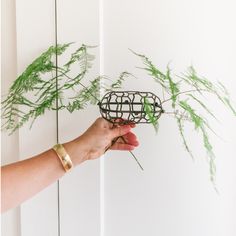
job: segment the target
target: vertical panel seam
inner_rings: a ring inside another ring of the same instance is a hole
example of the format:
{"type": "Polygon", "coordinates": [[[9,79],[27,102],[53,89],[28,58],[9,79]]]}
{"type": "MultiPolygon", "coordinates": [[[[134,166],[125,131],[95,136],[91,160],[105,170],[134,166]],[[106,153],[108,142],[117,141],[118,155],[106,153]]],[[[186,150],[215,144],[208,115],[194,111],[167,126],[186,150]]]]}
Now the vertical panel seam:
{"type": "MultiPolygon", "coordinates": [[[[58,89],[58,54],[57,50],[58,40],[58,24],[57,19],[58,21],[57,14],[57,9],[58,11],[57,4],[57,0],[54,0],[54,28],[55,36],[54,34],[55,40],[55,45],[56,51],[55,56],[56,74],[56,92],[58,89]]],[[[62,235],[61,234],[61,230],[60,229],[61,225],[60,208],[60,180],[57,180],[57,218],[58,232],[58,236],[62,235]]],[[[58,95],[57,93],[56,100],[56,143],[59,143],[59,120],[58,101],[58,95]]]]}
{"type": "MultiPolygon", "coordinates": [[[[105,198],[105,191],[104,180],[105,182],[104,175],[104,159],[105,153],[100,159],[100,236],[105,236],[105,201],[104,196],[105,198]]],[[[103,16],[104,12],[104,0],[99,0],[99,73],[100,75],[104,75],[104,40],[103,36],[104,30],[103,26],[104,26],[103,16]]],[[[100,100],[104,92],[101,88],[103,87],[101,85],[100,88],[100,100]]],[[[102,83],[102,79],[101,78],[100,83],[102,83]]]]}

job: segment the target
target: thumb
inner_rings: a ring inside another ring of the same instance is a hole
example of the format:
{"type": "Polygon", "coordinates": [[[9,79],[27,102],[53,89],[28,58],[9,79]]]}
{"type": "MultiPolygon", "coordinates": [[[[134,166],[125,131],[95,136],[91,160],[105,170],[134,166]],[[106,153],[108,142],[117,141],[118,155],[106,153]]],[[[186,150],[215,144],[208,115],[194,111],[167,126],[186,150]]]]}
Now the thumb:
{"type": "Polygon", "coordinates": [[[131,128],[130,125],[122,125],[124,126],[117,127],[112,129],[112,134],[111,134],[113,139],[124,135],[130,132],[131,128]]]}

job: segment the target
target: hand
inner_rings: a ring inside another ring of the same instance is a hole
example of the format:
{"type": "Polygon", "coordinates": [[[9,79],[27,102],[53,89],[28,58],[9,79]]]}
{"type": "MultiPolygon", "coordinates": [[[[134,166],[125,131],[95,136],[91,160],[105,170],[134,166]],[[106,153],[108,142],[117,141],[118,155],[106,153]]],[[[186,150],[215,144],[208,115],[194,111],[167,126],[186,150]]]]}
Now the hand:
{"type": "Polygon", "coordinates": [[[114,150],[126,150],[130,151],[139,145],[137,138],[135,134],[130,131],[136,126],[133,124],[125,125],[118,127],[113,127],[113,124],[109,122],[102,118],[98,118],[85,133],[73,141],[77,147],[77,154],[81,153],[81,149],[87,154],[83,157],[83,161],[95,159],[99,157],[104,154],[104,153],[108,148],[114,150]],[[125,142],[121,139],[119,139],[112,145],[113,140],[121,136],[124,138],[125,142]]]}

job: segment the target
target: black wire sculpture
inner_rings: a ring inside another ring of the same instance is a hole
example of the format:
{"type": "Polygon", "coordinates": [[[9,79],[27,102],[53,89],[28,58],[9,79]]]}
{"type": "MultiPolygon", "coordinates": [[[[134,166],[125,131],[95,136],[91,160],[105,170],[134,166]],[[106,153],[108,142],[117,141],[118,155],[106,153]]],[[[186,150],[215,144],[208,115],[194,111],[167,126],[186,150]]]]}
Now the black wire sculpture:
{"type": "Polygon", "coordinates": [[[144,109],[145,99],[149,99],[148,100],[152,108],[152,115],[155,120],[158,120],[164,111],[162,108],[160,98],[154,94],[150,92],[130,91],[113,91],[105,94],[100,103],[98,103],[102,117],[108,121],[116,125],[121,125],[129,123],[139,124],[142,123],[151,123],[150,119],[144,109]]]}
{"type": "MultiPolygon", "coordinates": [[[[150,118],[145,110],[145,103],[146,99],[147,99],[151,108],[152,118],[157,121],[161,115],[164,111],[161,105],[161,99],[154,94],[150,92],[130,91],[112,91],[107,93],[106,93],[98,104],[100,109],[101,116],[105,119],[113,124],[113,126],[118,126],[132,123],[133,124],[147,123],[151,123],[150,118]]],[[[131,150],[130,152],[141,169],[144,170],[142,166],[131,150]]],[[[112,141],[112,146],[120,138],[126,143],[125,138],[121,136],[112,141]]]]}

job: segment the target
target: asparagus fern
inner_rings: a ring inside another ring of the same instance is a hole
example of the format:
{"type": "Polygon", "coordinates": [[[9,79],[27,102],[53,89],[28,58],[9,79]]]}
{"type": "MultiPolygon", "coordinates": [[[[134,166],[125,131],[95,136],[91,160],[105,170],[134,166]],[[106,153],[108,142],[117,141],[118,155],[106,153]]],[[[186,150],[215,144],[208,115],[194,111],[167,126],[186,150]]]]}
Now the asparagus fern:
{"type": "MultiPolygon", "coordinates": [[[[50,47],[30,64],[20,76],[15,80],[10,89],[8,94],[2,103],[2,117],[4,121],[2,128],[11,133],[23,126],[26,122],[31,121],[31,126],[36,119],[47,111],[54,110],[61,110],[65,109],[71,113],[77,110],[83,109],[89,104],[97,104],[99,101],[100,91],[111,91],[121,89],[124,81],[129,77],[134,75],[126,71],[121,73],[115,81],[107,84],[108,78],[100,75],[91,80],[85,86],[84,82],[92,66],[94,56],[89,52],[94,48],[83,44],[72,53],[67,62],[63,65],[59,66],[55,64],[55,56],[62,56],[73,43],[69,43],[50,47]],[[77,66],[79,70],[76,75],[71,76],[72,66],[77,66]],[[70,93],[70,97],[65,96],[70,93]]],[[[194,125],[196,131],[201,133],[203,146],[206,150],[209,162],[210,176],[211,181],[214,183],[216,170],[215,161],[215,155],[210,141],[208,132],[213,130],[207,121],[206,117],[200,114],[198,107],[200,106],[210,116],[217,119],[213,112],[208,107],[203,99],[206,93],[211,94],[231,111],[236,117],[236,110],[231,101],[229,93],[226,88],[221,82],[213,83],[205,78],[199,76],[193,66],[188,68],[187,72],[175,77],[167,65],[167,71],[163,72],[153,64],[151,60],[144,55],[131,51],[142,60],[144,66],[139,68],[145,70],[148,74],[160,87],[163,92],[163,99],[161,102],[164,114],[172,114],[176,122],[184,147],[191,157],[194,157],[185,134],[185,123],[189,122],[194,125]],[[170,101],[172,111],[164,111],[170,101]]],[[[159,123],[153,114],[155,109],[146,97],[143,102],[143,108],[154,128],[158,132],[159,123]]]]}
{"type": "MultiPolygon", "coordinates": [[[[227,108],[236,116],[236,110],[231,101],[229,93],[224,85],[220,82],[215,84],[207,79],[199,76],[193,66],[190,66],[187,71],[179,76],[173,76],[168,66],[166,72],[163,72],[155,66],[149,58],[144,55],[131,51],[142,60],[144,67],[138,67],[146,71],[147,71],[149,76],[159,85],[164,95],[161,103],[163,107],[164,113],[173,115],[176,121],[179,132],[183,142],[184,147],[191,157],[193,158],[194,156],[187,141],[185,134],[185,128],[184,124],[188,122],[192,123],[197,131],[201,133],[203,146],[205,149],[207,154],[209,165],[210,179],[214,185],[215,183],[215,173],[216,175],[215,156],[212,144],[210,143],[208,131],[214,132],[207,121],[206,115],[202,115],[198,110],[199,106],[206,111],[206,114],[217,120],[216,116],[206,104],[204,95],[208,94],[213,95],[215,99],[223,103],[223,105],[227,108]],[[166,108],[171,101],[172,110],[167,112],[166,108]],[[164,99],[165,96],[168,99],[164,99]]],[[[144,111],[149,114],[150,120],[156,130],[158,122],[152,119],[152,112],[149,105],[149,108],[144,111]]]]}
{"type": "Polygon", "coordinates": [[[65,109],[72,113],[76,110],[84,109],[89,104],[96,104],[99,100],[100,89],[105,89],[107,91],[120,88],[124,80],[129,74],[128,72],[124,72],[112,83],[105,83],[101,81],[107,79],[103,76],[98,76],[90,81],[90,84],[85,86],[83,83],[92,65],[92,63],[95,57],[89,52],[93,47],[85,45],[84,44],[73,52],[66,63],[61,66],[56,66],[55,61],[55,55],[60,56],[66,52],[66,51],[72,43],[68,43],[50,47],[31,63],[25,70],[13,83],[6,98],[2,101],[2,117],[5,122],[1,127],[11,133],[23,126],[26,122],[31,121],[32,125],[35,120],[49,110],[61,110],[65,109]],[[72,66],[78,66],[79,70],[75,76],[71,76],[72,66]],[[67,97],[66,94],[74,94],[74,96],[67,97]],[[58,101],[58,106],[56,106],[56,101],[58,101]]]}

